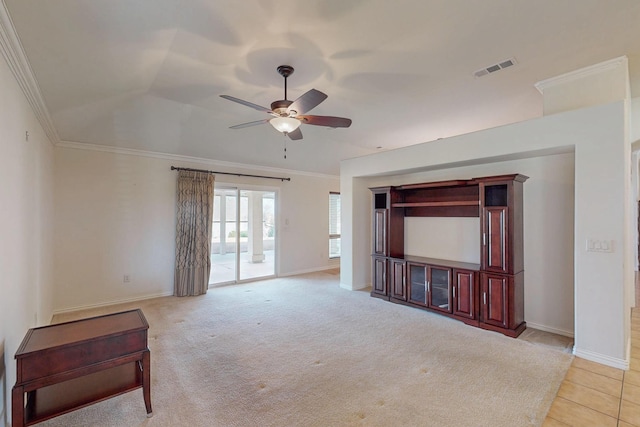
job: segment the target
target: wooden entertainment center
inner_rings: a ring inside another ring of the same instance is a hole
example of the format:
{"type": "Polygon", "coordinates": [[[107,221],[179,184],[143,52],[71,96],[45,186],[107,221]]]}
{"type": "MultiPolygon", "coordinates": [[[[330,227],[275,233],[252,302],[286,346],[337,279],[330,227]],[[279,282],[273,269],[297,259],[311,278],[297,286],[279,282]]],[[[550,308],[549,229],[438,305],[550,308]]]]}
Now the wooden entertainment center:
{"type": "Polygon", "coordinates": [[[524,318],[523,203],[523,184],[529,177],[518,174],[405,185],[394,187],[372,187],[373,211],[372,296],[393,302],[433,311],[458,319],[470,325],[499,332],[515,338],[527,327],[524,318]],[[405,255],[404,232],[405,217],[480,217],[480,264],[405,255]]]}

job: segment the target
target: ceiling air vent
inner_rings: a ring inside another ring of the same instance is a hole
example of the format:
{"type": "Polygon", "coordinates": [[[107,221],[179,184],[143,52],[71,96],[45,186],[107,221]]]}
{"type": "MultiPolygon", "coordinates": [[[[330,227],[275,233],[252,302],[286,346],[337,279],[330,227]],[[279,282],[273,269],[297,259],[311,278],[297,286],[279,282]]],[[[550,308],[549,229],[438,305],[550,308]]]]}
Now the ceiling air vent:
{"type": "Polygon", "coordinates": [[[476,78],[477,78],[496,72],[505,68],[510,67],[517,63],[514,57],[509,59],[505,60],[493,65],[478,70],[473,73],[476,78]]]}

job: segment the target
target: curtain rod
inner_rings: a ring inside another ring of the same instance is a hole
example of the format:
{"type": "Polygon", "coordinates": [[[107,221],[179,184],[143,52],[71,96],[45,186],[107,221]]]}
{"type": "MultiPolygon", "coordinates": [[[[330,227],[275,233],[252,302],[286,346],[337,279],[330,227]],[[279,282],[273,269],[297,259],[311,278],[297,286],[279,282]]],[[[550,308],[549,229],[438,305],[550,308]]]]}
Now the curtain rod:
{"type": "Polygon", "coordinates": [[[188,168],[183,168],[179,167],[171,166],[171,170],[181,170],[197,172],[203,172],[213,174],[221,174],[246,177],[250,177],[270,179],[274,179],[284,181],[291,181],[291,178],[277,177],[266,176],[246,174],[237,173],[221,172],[205,170],[188,168]]]}

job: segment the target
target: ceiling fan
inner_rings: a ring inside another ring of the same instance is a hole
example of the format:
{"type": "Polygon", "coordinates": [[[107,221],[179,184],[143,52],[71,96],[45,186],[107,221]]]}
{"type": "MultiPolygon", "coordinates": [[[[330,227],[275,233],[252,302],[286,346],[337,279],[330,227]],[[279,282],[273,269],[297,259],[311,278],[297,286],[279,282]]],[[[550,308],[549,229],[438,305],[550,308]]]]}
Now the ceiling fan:
{"type": "Polygon", "coordinates": [[[299,127],[302,123],[306,124],[336,128],[341,127],[348,128],[352,123],[351,119],[339,117],[327,116],[307,115],[306,113],[317,106],[327,98],[327,95],[315,89],[309,90],[294,101],[287,100],[287,79],[294,71],[294,67],[287,65],[282,65],[277,68],[278,73],[284,77],[284,99],[275,101],[271,105],[270,109],[244,100],[227,95],[219,95],[223,98],[267,113],[274,117],[236,125],[229,128],[234,129],[238,129],[257,125],[265,123],[269,123],[277,130],[283,133],[293,140],[297,140],[302,139],[302,134],[299,127]]]}

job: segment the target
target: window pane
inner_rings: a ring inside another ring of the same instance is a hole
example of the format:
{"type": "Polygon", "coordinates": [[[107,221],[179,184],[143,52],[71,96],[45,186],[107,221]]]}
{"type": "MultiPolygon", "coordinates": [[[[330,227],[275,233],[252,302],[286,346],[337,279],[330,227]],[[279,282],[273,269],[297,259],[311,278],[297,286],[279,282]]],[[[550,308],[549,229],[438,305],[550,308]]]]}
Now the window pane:
{"type": "Polygon", "coordinates": [[[340,217],[340,194],[335,193],[331,193],[329,200],[329,234],[341,234],[340,217]]]}
{"type": "Polygon", "coordinates": [[[329,258],[340,257],[340,235],[341,231],[340,214],[340,193],[330,193],[329,198],[329,258]]]}
{"type": "Polygon", "coordinates": [[[341,252],[340,251],[340,238],[331,238],[329,242],[329,257],[332,258],[340,257],[341,252]]]}

